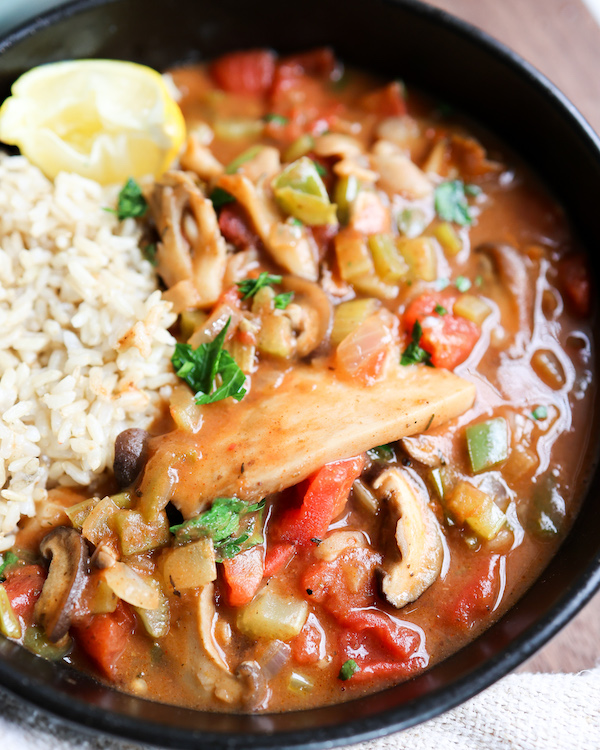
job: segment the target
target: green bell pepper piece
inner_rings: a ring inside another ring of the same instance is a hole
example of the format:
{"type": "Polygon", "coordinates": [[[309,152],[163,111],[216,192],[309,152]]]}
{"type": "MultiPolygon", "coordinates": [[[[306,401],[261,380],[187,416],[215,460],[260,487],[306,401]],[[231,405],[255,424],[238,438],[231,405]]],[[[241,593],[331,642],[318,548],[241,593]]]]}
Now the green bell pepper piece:
{"type": "Polygon", "coordinates": [[[336,205],[331,203],[325,186],[317,170],[315,163],[307,157],[302,157],[285,168],[273,181],[273,188],[275,197],[281,209],[288,214],[308,225],[337,224],[336,205]]]}
{"type": "Polygon", "coordinates": [[[467,447],[473,472],[477,473],[488,469],[501,463],[508,458],[508,427],[505,418],[499,417],[494,419],[468,426],[466,430],[467,447]]]}

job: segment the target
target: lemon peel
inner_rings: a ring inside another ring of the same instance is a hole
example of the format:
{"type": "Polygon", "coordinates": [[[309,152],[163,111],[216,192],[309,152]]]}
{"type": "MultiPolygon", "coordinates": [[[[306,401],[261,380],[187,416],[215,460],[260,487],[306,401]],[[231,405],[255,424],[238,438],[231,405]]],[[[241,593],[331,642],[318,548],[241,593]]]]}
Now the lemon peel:
{"type": "Polygon", "coordinates": [[[12,86],[12,95],[0,106],[0,141],[19,147],[22,153],[52,179],[61,171],[73,172],[105,184],[122,183],[128,178],[157,177],[167,170],[179,152],[186,133],[184,118],[161,75],[153,69],[135,63],[112,60],[75,60],[38,66],[23,74],[12,86]]]}

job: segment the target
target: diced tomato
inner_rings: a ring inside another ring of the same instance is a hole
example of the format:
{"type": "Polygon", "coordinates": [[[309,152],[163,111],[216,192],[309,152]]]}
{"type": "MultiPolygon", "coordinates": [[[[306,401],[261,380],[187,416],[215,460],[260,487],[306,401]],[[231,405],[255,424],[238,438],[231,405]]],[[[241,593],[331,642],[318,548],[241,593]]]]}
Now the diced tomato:
{"type": "Polygon", "coordinates": [[[225,55],[213,62],[210,68],[211,75],[220,88],[228,92],[252,95],[264,95],[271,89],[275,71],[275,55],[268,50],[252,50],[243,52],[237,52],[225,55]]]}
{"type": "Polygon", "coordinates": [[[364,97],[360,101],[360,105],[367,111],[382,117],[400,116],[406,114],[406,106],[401,85],[397,82],[392,82],[386,86],[364,97]]]}
{"type": "Polygon", "coordinates": [[[447,620],[460,626],[465,629],[469,629],[492,609],[498,593],[500,555],[492,555],[479,561],[474,571],[470,570],[463,578],[463,582],[458,589],[457,593],[448,600],[441,611],[447,620]]]}
{"type": "Polygon", "coordinates": [[[94,615],[72,629],[78,643],[106,676],[114,677],[118,660],[127,648],[133,634],[135,626],[135,618],[128,605],[120,601],[114,613],[94,615]]]}
{"type": "Polygon", "coordinates": [[[33,622],[33,614],[36,603],[40,595],[46,576],[46,572],[42,566],[32,564],[17,568],[8,573],[4,585],[7,594],[12,608],[16,615],[24,619],[28,625],[33,622]]]}
{"type": "Polygon", "coordinates": [[[250,247],[257,247],[260,243],[258,236],[250,227],[247,219],[242,208],[238,205],[226,205],[221,210],[219,216],[219,227],[224,238],[239,250],[244,250],[250,247]]]}
{"type": "Polygon", "coordinates": [[[372,606],[377,602],[375,572],[377,567],[381,562],[381,556],[364,547],[353,547],[346,550],[334,560],[315,563],[307,568],[301,579],[301,586],[309,601],[319,603],[342,624],[346,623],[348,614],[356,610],[372,606]]]}
{"type": "Polygon", "coordinates": [[[348,621],[349,630],[343,630],[340,637],[341,663],[352,658],[360,669],[351,677],[354,683],[368,680],[375,676],[404,676],[427,666],[428,658],[425,653],[420,653],[421,637],[418,631],[401,624],[382,612],[370,611],[357,611],[348,621]]]}
{"type": "Polygon", "coordinates": [[[304,74],[315,77],[324,78],[330,78],[336,66],[335,57],[331,48],[325,47],[308,51],[304,53],[283,58],[279,64],[279,69],[291,69],[297,75],[304,74]]]}
{"type": "Polygon", "coordinates": [[[316,663],[321,658],[321,654],[323,650],[324,632],[315,622],[311,622],[309,618],[298,635],[289,642],[292,650],[292,658],[299,664],[306,665],[316,663]]]}
{"type": "Polygon", "coordinates": [[[343,511],[353,482],[360,475],[366,458],[362,455],[357,457],[338,461],[328,464],[314,474],[299,487],[303,495],[300,506],[286,509],[275,526],[279,539],[304,546],[314,544],[313,539],[322,537],[333,519],[343,511]]]}
{"type": "Polygon", "coordinates": [[[223,572],[226,585],[226,597],[229,604],[234,607],[240,607],[250,602],[256,593],[264,575],[263,549],[260,545],[240,553],[234,557],[223,561],[223,572]]]}
{"type": "Polygon", "coordinates": [[[455,315],[451,311],[456,295],[452,292],[447,293],[428,293],[419,297],[409,304],[403,316],[403,326],[411,335],[414,325],[417,320],[421,323],[423,331],[420,344],[423,349],[431,354],[431,361],[434,366],[451,370],[467,359],[479,339],[481,332],[479,326],[465,318],[455,315]],[[436,307],[439,303],[447,312],[443,314],[436,313],[436,307]]]}
{"type": "Polygon", "coordinates": [[[286,542],[281,543],[273,543],[268,546],[265,558],[264,573],[264,578],[269,578],[274,575],[286,565],[293,555],[295,551],[295,545],[286,542]]]}
{"type": "Polygon", "coordinates": [[[573,254],[562,259],[559,265],[559,278],[562,290],[569,308],[574,314],[580,317],[588,317],[591,311],[591,290],[590,277],[587,260],[583,254],[573,254]]]}

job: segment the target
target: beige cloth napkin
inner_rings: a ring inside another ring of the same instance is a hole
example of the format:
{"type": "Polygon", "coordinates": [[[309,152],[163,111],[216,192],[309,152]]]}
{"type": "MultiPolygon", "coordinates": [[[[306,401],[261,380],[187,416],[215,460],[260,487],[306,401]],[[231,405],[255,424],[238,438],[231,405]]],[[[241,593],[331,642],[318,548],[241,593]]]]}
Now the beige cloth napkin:
{"type": "MultiPolygon", "coordinates": [[[[577,674],[512,674],[460,707],[426,723],[387,738],[354,746],[356,750],[600,750],[600,667],[577,674]]],[[[140,745],[83,733],[31,707],[4,691],[0,691],[0,750],[140,750],[140,745]]]]}

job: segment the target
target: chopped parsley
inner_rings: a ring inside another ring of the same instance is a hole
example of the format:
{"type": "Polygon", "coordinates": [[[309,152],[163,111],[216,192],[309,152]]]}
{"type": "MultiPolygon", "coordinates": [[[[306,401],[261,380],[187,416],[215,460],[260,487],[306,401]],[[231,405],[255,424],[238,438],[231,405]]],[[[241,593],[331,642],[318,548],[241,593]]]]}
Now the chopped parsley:
{"type": "Polygon", "coordinates": [[[231,355],[223,349],[226,334],[231,318],[229,318],[225,326],[212,342],[201,344],[195,351],[190,344],[177,343],[171,360],[176,374],[188,384],[195,393],[195,402],[200,405],[213,403],[232,396],[237,402],[241,400],[247,392],[244,386],[246,377],[231,355]],[[213,390],[217,376],[220,376],[221,384],[213,390]]]}
{"type": "Polygon", "coordinates": [[[289,222],[294,226],[301,227],[303,226],[303,222],[301,220],[294,217],[290,217],[289,222]]]}
{"type": "Polygon", "coordinates": [[[19,557],[10,550],[0,556],[0,581],[5,581],[5,574],[6,569],[18,563],[19,557]]]}
{"type": "Polygon", "coordinates": [[[472,220],[466,195],[464,183],[460,180],[453,180],[442,183],[436,187],[434,196],[436,213],[443,219],[447,221],[453,222],[462,226],[471,224],[472,220]]]}
{"type": "Polygon", "coordinates": [[[281,293],[275,296],[274,301],[273,299],[275,309],[285,310],[292,300],[294,296],[294,291],[289,292],[281,293]]]}
{"type": "Polygon", "coordinates": [[[210,195],[210,199],[212,202],[215,209],[219,208],[223,206],[236,200],[232,195],[220,187],[216,187],[210,195]]]}
{"type": "Polygon", "coordinates": [[[470,183],[465,185],[464,190],[466,195],[474,197],[480,195],[482,192],[482,188],[476,184],[470,183]]]}
{"type": "Polygon", "coordinates": [[[275,113],[267,113],[263,118],[264,121],[268,123],[273,123],[277,125],[283,126],[289,122],[289,118],[275,113]]]}
{"type": "MultiPolygon", "coordinates": [[[[263,271],[256,279],[245,279],[236,283],[242,295],[243,300],[253,297],[261,288],[281,283],[282,279],[281,275],[273,275],[263,271]]],[[[273,300],[274,307],[281,310],[286,309],[293,298],[295,292],[286,292],[276,295],[273,300]]]]}
{"type": "Polygon", "coordinates": [[[435,309],[434,307],[434,312],[441,316],[445,316],[448,312],[446,308],[439,304],[436,304],[435,309]]]}
{"type": "Polygon", "coordinates": [[[420,341],[423,333],[421,323],[417,320],[413,326],[412,335],[412,340],[402,354],[400,364],[404,366],[413,364],[424,363],[429,366],[433,366],[431,363],[431,354],[425,350],[420,345],[420,341]]]}
{"type": "Polygon", "coordinates": [[[341,667],[338,676],[340,680],[345,681],[349,680],[352,676],[360,670],[355,660],[349,658],[341,667]]]}
{"type": "Polygon", "coordinates": [[[118,196],[117,209],[107,208],[105,210],[116,215],[119,220],[121,221],[127,218],[141,218],[146,214],[148,207],[147,202],[143,195],[141,187],[134,179],[130,177],[121,190],[118,196]]]}
{"type": "Polygon", "coordinates": [[[266,272],[262,272],[257,278],[251,279],[245,279],[236,283],[242,295],[243,300],[248,299],[256,295],[261,288],[281,283],[282,279],[281,275],[272,275],[266,272]]]}
{"type": "Polygon", "coordinates": [[[546,406],[541,405],[541,406],[536,407],[532,413],[533,418],[537,420],[542,420],[546,419],[548,415],[548,411],[546,406]]]}
{"type": "Polygon", "coordinates": [[[219,561],[232,558],[244,550],[263,542],[262,533],[255,532],[255,526],[260,519],[265,503],[265,499],[253,504],[234,498],[222,497],[215,499],[210,509],[193,518],[170,528],[171,533],[175,535],[177,541],[183,543],[202,538],[208,538],[212,539],[219,561]],[[245,528],[241,531],[240,526],[245,521],[245,528]]]}
{"type": "Polygon", "coordinates": [[[445,278],[438,278],[434,283],[434,287],[437,291],[441,291],[448,287],[450,283],[449,279],[445,278]]]}
{"type": "Polygon", "coordinates": [[[455,282],[455,285],[459,292],[463,293],[468,291],[472,285],[470,280],[465,277],[461,275],[462,276],[458,276],[455,282]]]}
{"type": "Polygon", "coordinates": [[[479,275],[475,277],[474,283],[476,287],[481,287],[483,283],[483,277],[480,275],[479,275]]]}

